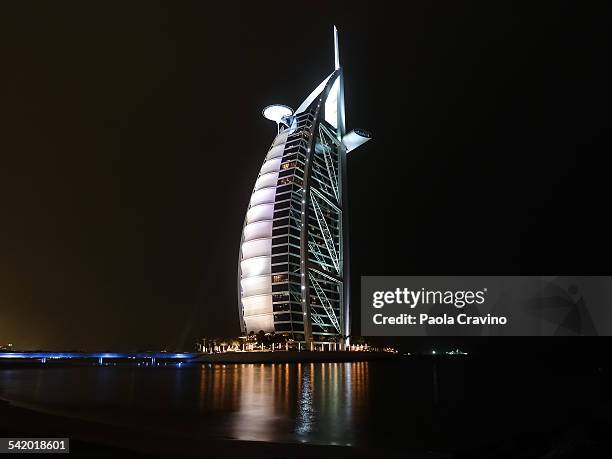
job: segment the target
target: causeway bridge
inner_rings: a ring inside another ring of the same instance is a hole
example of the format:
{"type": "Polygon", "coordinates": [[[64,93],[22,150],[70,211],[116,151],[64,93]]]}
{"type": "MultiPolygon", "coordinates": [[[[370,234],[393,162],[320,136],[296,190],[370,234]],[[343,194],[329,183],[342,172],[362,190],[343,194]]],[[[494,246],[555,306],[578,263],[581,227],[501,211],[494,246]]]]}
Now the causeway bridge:
{"type": "Polygon", "coordinates": [[[27,361],[45,363],[52,361],[94,361],[101,365],[112,362],[128,362],[132,361],[145,362],[155,365],[158,361],[175,362],[190,362],[202,354],[188,353],[150,352],[118,353],[108,352],[0,352],[0,363],[11,361],[27,361]]]}

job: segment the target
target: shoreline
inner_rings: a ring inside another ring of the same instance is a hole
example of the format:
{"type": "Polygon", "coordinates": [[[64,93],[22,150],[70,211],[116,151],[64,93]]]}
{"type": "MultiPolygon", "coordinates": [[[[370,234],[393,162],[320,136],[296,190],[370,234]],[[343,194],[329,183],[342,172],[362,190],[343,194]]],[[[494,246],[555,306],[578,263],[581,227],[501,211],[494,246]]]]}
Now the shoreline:
{"type": "Polygon", "coordinates": [[[259,352],[255,351],[249,352],[235,352],[211,354],[203,354],[188,363],[329,363],[354,362],[378,360],[393,360],[399,358],[399,354],[388,352],[338,351],[326,351],[322,352],[306,351],[263,351],[259,352]]]}
{"type": "MultiPolygon", "coordinates": [[[[180,363],[188,365],[195,364],[249,364],[302,363],[334,363],[376,361],[383,360],[397,360],[402,356],[398,353],[384,352],[348,351],[282,351],[265,351],[231,352],[207,354],[191,354],[190,358],[172,359],[165,359],[159,358],[155,359],[157,364],[173,364],[180,363]]],[[[32,353],[32,357],[23,357],[23,352],[19,358],[3,357],[0,353],[0,368],[22,368],[35,366],[39,367],[62,364],[74,365],[81,364],[100,364],[97,359],[87,357],[81,358],[80,356],[66,357],[64,353],[59,353],[47,352],[43,361],[37,356],[41,353],[32,353]]],[[[144,362],[149,362],[151,358],[134,359],[130,357],[104,357],[104,364],[116,364],[144,362]]]]}

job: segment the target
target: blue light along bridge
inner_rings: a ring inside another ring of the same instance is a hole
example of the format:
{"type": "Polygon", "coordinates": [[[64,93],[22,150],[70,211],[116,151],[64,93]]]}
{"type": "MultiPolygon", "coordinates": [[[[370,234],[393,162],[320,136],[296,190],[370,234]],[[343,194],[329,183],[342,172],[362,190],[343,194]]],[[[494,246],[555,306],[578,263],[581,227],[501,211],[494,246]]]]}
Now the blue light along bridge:
{"type": "Polygon", "coordinates": [[[42,363],[49,361],[76,360],[93,360],[102,365],[105,360],[122,361],[145,361],[155,365],[157,361],[187,362],[192,361],[201,354],[186,353],[151,352],[121,353],[96,352],[92,353],[78,352],[0,352],[0,362],[5,361],[38,361],[42,363]]]}

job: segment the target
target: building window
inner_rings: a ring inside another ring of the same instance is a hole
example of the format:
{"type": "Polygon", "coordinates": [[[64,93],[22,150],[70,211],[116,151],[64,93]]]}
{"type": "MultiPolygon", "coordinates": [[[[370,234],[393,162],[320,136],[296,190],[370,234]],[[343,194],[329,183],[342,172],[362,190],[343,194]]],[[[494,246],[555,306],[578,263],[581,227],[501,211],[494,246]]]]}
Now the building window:
{"type": "Polygon", "coordinates": [[[284,210],[280,210],[274,213],[274,218],[276,219],[289,216],[289,209],[282,209],[284,210]]]}
{"type": "Polygon", "coordinates": [[[287,274],[280,274],[278,275],[273,275],[272,278],[272,282],[275,283],[285,282],[289,279],[288,278],[287,274]]]}
{"type": "Polygon", "coordinates": [[[292,321],[297,322],[303,321],[304,320],[304,316],[300,314],[292,313],[291,315],[292,321]]]}
{"type": "Polygon", "coordinates": [[[291,191],[291,185],[286,185],[282,186],[279,186],[277,189],[277,198],[281,193],[291,191]]]}
{"type": "Polygon", "coordinates": [[[273,256],[272,259],[271,263],[273,264],[286,263],[288,262],[288,255],[284,254],[286,255],[277,256],[273,256]]]}
{"type": "Polygon", "coordinates": [[[281,264],[278,264],[272,265],[271,269],[272,273],[276,273],[287,272],[288,270],[288,265],[285,263],[281,264]]]}
{"type": "Polygon", "coordinates": [[[291,323],[275,323],[274,325],[275,331],[291,331],[291,323]]]}
{"type": "Polygon", "coordinates": [[[272,254],[279,254],[286,253],[287,251],[288,246],[286,245],[279,245],[281,246],[273,247],[272,248],[272,254]]]}
{"type": "Polygon", "coordinates": [[[291,315],[288,313],[282,313],[280,314],[275,314],[274,316],[274,320],[278,322],[286,322],[291,320],[291,315]]]}

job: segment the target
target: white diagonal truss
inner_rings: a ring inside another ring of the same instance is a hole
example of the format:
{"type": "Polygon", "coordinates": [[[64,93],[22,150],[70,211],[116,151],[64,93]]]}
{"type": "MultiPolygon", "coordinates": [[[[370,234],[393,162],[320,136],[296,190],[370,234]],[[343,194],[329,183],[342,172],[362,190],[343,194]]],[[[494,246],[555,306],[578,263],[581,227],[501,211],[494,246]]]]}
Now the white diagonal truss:
{"type": "Polygon", "coordinates": [[[311,320],[316,324],[322,326],[326,325],[325,324],[324,319],[323,321],[322,316],[315,312],[311,311],[311,320]]]}
{"type": "Polygon", "coordinates": [[[327,315],[338,333],[340,333],[340,326],[337,318],[333,308],[330,302],[322,288],[316,279],[310,271],[309,276],[311,283],[315,290],[327,315]]]}
{"type": "Polygon", "coordinates": [[[338,178],[336,170],[332,159],[330,153],[332,147],[328,144],[328,140],[327,138],[329,135],[325,129],[319,124],[319,137],[321,140],[321,146],[323,151],[323,155],[325,162],[326,168],[335,197],[338,202],[340,201],[340,197],[338,183],[338,178]]]}
{"type": "Polygon", "coordinates": [[[317,261],[322,269],[327,270],[327,262],[324,257],[320,250],[319,246],[314,242],[308,240],[308,244],[310,251],[315,257],[317,261]]]}
{"type": "Polygon", "coordinates": [[[321,196],[319,192],[316,189],[312,188],[311,199],[315,215],[327,249],[332,260],[334,267],[339,274],[340,272],[340,268],[339,259],[333,238],[315,195],[321,196]]]}

